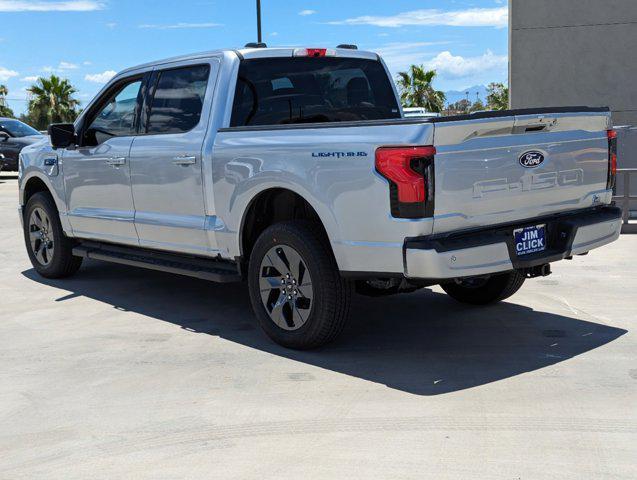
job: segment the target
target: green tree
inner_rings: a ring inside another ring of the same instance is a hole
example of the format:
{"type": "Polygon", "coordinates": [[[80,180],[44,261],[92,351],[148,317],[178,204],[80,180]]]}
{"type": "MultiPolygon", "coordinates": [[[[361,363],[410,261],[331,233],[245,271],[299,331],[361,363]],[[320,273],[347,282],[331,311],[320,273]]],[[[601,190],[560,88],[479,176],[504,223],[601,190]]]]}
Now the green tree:
{"type": "Polygon", "coordinates": [[[469,109],[470,112],[484,111],[486,108],[482,101],[483,100],[477,99],[476,102],[473,103],[469,109]]]}
{"type": "Polygon", "coordinates": [[[487,105],[489,109],[494,110],[505,110],[509,108],[509,88],[502,83],[489,83],[488,88],[487,105]]]}
{"type": "Polygon", "coordinates": [[[448,110],[451,112],[458,113],[468,113],[472,105],[470,101],[466,99],[462,99],[448,106],[448,110]]]}
{"type": "Polygon", "coordinates": [[[55,75],[52,75],[48,78],[40,77],[34,85],[26,90],[33,97],[29,100],[28,109],[28,117],[35,128],[39,130],[44,130],[52,123],[60,123],[73,122],[78,114],[79,101],[72,96],[77,92],[67,79],[63,79],[55,75]]]}
{"type": "Polygon", "coordinates": [[[4,85],[0,85],[0,117],[14,117],[14,113],[7,103],[6,98],[8,94],[8,88],[4,85]]]}
{"type": "Polygon", "coordinates": [[[400,92],[401,101],[405,107],[422,107],[431,112],[440,112],[443,110],[446,98],[444,92],[435,90],[432,84],[437,74],[435,70],[426,70],[424,66],[412,65],[408,72],[399,72],[398,85],[400,92]]]}

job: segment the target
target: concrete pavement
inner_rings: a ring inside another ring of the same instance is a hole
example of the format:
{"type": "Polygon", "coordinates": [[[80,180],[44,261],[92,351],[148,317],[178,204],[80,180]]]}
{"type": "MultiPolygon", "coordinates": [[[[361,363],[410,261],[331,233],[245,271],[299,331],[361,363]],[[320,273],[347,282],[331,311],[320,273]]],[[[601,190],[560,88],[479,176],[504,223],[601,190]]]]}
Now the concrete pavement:
{"type": "Polygon", "coordinates": [[[508,302],[485,308],[470,308],[453,302],[438,288],[382,299],[356,298],[349,326],[338,342],[319,351],[297,353],[273,345],[255,325],[245,285],[217,285],[189,278],[89,261],[74,278],[62,281],[41,279],[32,270],[23,246],[16,211],[16,180],[2,173],[0,185],[0,479],[35,478],[156,478],[283,479],[313,478],[416,479],[637,479],[637,236],[623,236],[619,242],[586,256],[557,264],[551,277],[530,281],[508,302]]]}

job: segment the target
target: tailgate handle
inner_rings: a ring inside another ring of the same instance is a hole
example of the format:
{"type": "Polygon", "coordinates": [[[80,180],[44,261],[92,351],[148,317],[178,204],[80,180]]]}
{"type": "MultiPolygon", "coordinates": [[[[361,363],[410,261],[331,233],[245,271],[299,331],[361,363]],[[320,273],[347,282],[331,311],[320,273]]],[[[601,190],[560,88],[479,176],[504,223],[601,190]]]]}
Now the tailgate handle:
{"type": "Polygon", "coordinates": [[[526,133],[531,132],[537,132],[541,131],[546,130],[548,125],[544,123],[540,123],[536,124],[526,125],[525,131],[526,133]]]}

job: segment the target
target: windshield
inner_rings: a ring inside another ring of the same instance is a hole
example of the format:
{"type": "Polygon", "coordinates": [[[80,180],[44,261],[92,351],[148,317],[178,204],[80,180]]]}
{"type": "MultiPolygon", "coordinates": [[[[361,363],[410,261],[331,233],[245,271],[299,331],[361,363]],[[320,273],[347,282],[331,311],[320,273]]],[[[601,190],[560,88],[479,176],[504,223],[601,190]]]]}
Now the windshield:
{"type": "Polygon", "coordinates": [[[241,62],[234,101],[231,126],[268,125],[390,119],[400,118],[400,112],[389,77],[381,63],[377,61],[361,59],[328,57],[314,58],[270,58],[246,60],[241,62]]]}
{"type": "Polygon", "coordinates": [[[22,137],[34,135],[40,135],[40,132],[25,124],[17,120],[0,120],[0,131],[4,131],[13,137],[22,137]]]}

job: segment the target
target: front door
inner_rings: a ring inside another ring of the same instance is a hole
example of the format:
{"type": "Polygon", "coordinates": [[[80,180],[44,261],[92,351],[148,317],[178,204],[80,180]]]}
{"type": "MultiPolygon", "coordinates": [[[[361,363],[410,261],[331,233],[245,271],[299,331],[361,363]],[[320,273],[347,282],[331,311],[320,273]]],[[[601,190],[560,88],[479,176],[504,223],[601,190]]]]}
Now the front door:
{"type": "Polygon", "coordinates": [[[66,190],[69,220],[76,237],[137,245],[138,239],[134,224],[134,207],[131,187],[130,164],[130,151],[136,131],[137,118],[141,103],[142,78],[135,77],[116,84],[99,99],[84,121],[86,128],[80,128],[78,146],[65,150],[62,157],[66,190]]]}
{"type": "Polygon", "coordinates": [[[143,129],[139,137],[135,138],[131,151],[131,172],[133,196],[135,204],[135,223],[141,246],[152,248],[204,255],[213,252],[208,235],[202,164],[202,146],[207,128],[214,82],[211,78],[216,78],[216,62],[155,70],[144,109],[143,129]]]}

